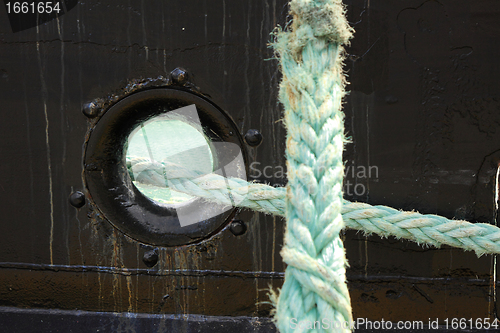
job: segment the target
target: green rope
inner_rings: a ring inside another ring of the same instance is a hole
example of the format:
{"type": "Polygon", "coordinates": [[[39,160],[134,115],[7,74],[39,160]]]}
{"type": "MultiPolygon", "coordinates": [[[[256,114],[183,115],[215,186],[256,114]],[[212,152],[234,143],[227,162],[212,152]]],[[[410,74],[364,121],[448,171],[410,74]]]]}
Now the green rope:
{"type": "MultiPolygon", "coordinates": [[[[351,202],[344,199],[341,212],[346,227],[364,232],[368,234],[376,234],[383,237],[391,236],[437,247],[447,245],[474,252],[479,256],[485,254],[500,254],[500,229],[492,224],[480,223],[472,223],[461,220],[452,220],[441,216],[428,214],[424,215],[417,212],[404,212],[385,206],[373,206],[365,203],[351,202]]],[[[237,178],[226,179],[218,174],[204,174],[186,169],[179,165],[167,162],[152,162],[148,159],[142,158],[127,158],[127,165],[131,178],[145,184],[161,187],[165,186],[165,174],[170,182],[171,190],[184,193],[216,203],[221,204],[231,205],[230,193],[237,198],[237,207],[246,208],[265,213],[281,216],[285,216],[285,205],[286,189],[282,187],[273,187],[268,185],[248,182],[237,178]],[[135,179],[132,170],[139,176],[135,179]],[[241,196],[247,193],[242,200],[241,196]]]]}
{"type": "Polygon", "coordinates": [[[188,194],[192,196],[199,197],[220,204],[231,206],[236,202],[238,207],[243,207],[269,214],[280,215],[284,215],[284,188],[276,188],[263,184],[249,183],[243,179],[235,178],[228,178],[215,174],[203,174],[199,172],[187,169],[177,164],[166,162],[151,162],[151,160],[142,158],[127,158],[127,166],[131,179],[144,184],[154,185],[160,187],[165,187],[167,177],[171,190],[188,194]]]}
{"type": "Polygon", "coordinates": [[[283,333],[295,331],[292,321],[299,325],[318,322],[327,319],[339,324],[345,323],[347,327],[338,327],[336,331],[349,331],[349,325],[352,321],[350,299],[345,276],[346,266],[345,251],[339,234],[344,225],[341,213],[342,203],[343,162],[342,157],[344,138],[343,114],[341,110],[345,84],[342,67],[343,53],[342,44],[347,43],[352,33],[344,14],[345,10],[341,0],[291,0],[290,11],[293,16],[293,24],[290,31],[280,31],[276,33],[277,41],[273,45],[279,57],[283,78],[280,89],[280,99],[285,109],[285,125],[288,131],[286,149],[288,179],[285,214],[287,222],[284,244],[281,254],[287,265],[284,284],[278,297],[273,297],[276,307],[275,319],[277,328],[283,333]]]}

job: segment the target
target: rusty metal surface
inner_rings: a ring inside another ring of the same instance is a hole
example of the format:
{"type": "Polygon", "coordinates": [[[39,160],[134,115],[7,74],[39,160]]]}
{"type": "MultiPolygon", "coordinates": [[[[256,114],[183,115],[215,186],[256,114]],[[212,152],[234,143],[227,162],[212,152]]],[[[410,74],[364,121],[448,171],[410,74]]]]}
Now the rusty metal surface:
{"type": "MultiPolygon", "coordinates": [[[[158,263],[151,269],[143,263],[143,255],[155,247],[127,238],[88,205],[76,209],[68,199],[75,190],[88,194],[82,180],[85,136],[92,123],[81,111],[85,103],[118,92],[132,80],[163,77],[179,66],[187,69],[202,92],[231,117],[243,137],[251,129],[257,129],[262,135],[262,144],[247,147],[251,178],[273,184],[285,184],[284,134],[277,94],[280,75],[268,43],[273,26],[286,24],[286,1],[175,1],[82,1],[60,18],[13,34],[5,13],[0,11],[0,99],[4,114],[0,126],[0,206],[3,212],[0,230],[0,305],[31,308],[227,316],[269,316],[268,288],[281,286],[284,268],[280,255],[284,224],[281,219],[241,210],[234,216],[248,227],[242,236],[233,234],[228,225],[207,241],[194,245],[158,249],[158,263]]],[[[467,1],[393,1],[347,0],[349,20],[357,31],[346,59],[350,93],[345,100],[346,130],[353,142],[346,147],[345,198],[475,221],[495,223],[495,177],[500,157],[500,121],[498,88],[500,35],[499,2],[491,0],[467,1]]],[[[422,320],[461,317],[483,318],[496,315],[495,258],[491,256],[476,257],[456,249],[423,248],[408,242],[362,235],[348,230],[344,237],[350,267],[348,273],[354,317],[391,320],[422,320]]]]}

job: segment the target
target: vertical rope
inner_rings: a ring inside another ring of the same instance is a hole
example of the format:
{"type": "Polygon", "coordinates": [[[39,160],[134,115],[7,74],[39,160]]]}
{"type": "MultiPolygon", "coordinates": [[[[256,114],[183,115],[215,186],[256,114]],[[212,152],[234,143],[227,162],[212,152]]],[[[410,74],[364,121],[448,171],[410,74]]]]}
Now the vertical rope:
{"type": "Polygon", "coordinates": [[[348,43],[353,31],[349,26],[345,17],[345,10],[341,0],[291,0],[290,12],[293,17],[293,23],[290,31],[277,31],[274,47],[279,57],[283,78],[280,88],[280,99],[285,109],[285,125],[287,129],[286,154],[288,183],[286,197],[286,213],[287,223],[284,246],[281,252],[283,259],[288,265],[285,274],[285,281],[277,300],[275,318],[279,332],[323,331],[322,324],[324,319],[330,321],[327,331],[350,331],[341,324],[350,323],[352,319],[349,295],[345,280],[345,251],[339,234],[344,225],[341,214],[343,170],[342,154],[344,141],[342,104],[345,82],[342,69],[343,51],[342,44],[348,43]],[[332,327],[331,323],[336,323],[338,327],[332,327]]]}

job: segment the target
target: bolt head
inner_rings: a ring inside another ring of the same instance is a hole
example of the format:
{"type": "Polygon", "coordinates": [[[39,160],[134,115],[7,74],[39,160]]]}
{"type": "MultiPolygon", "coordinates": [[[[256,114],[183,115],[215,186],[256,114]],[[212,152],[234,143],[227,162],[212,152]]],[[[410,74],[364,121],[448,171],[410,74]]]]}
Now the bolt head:
{"type": "Polygon", "coordinates": [[[79,191],[75,191],[70,195],[69,200],[70,204],[74,206],[76,208],[80,208],[84,206],[86,201],[85,199],[85,195],[81,192],[79,191]]]}
{"type": "Polygon", "coordinates": [[[255,129],[251,129],[247,131],[244,138],[248,145],[253,146],[257,146],[261,143],[263,139],[262,134],[257,130],[255,129]]]}
{"type": "Polygon", "coordinates": [[[236,236],[238,236],[243,234],[246,232],[247,228],[244,222],[240,220],[235,220],[231,222],[230,227],[230,231],[236,236]]]}
{"type": "Polygon", "coordinates": [[[145,252],[143,257],[143,261],[146,266],[151,268],[155,266],[157,264],[158,260],[158,253],[157,249],[153,249],[155,250],[152,250],[145,252]]]}
{"type": "Polygon", "coordinates": [[[173,81],[175,84],[184,85],[188,80],[188,72],[184,69],[180,67],[178,67],[171,72],[171,76],[173,81]]]}
{"type": "Polygon", "coordinates": [[[82,108],[82,111],[85,116],[89,118],[93,118],[97,116],[98,112],[98,108],[96,104],[94,102],[91,102],[84,104],[82,108]]]}

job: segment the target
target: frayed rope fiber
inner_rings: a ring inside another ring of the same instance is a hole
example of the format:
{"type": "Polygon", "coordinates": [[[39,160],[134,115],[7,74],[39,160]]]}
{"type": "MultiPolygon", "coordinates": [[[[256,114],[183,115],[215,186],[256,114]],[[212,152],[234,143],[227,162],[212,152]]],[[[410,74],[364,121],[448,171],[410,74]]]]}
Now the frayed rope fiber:
{"type": "MultiPolygon", "coordinates": [[[[352,323],[352,318],[349,292],[346,283],[346,266],[345,251],[339,234],[344,227],[341,211],[343,203],[342,187],[344,170],[342,156],[345,139],[342,106],[342,100],[345,94],[345,80],[342,67],[344,49],[342,45],[347,43],[353,32],[346,21],[344,4],[339,0],[291,0],[290,12],[293,17],[291,31],[276,31],[276,41],[273,45],[279,59],[283,76],[280,88],[280,98],[285,110],[284,123],[287,129],[286,151],[288,183],[286,187],[285,216],[287,220],[284,243],[281,254],[287,265],[284,284],[279,294],[272,297],[276,309],[274,318],[277,328],[283,333],[296,331],[290,323],[294,320],[302,327],[301,323],[321,322],[325,317],[336,323],[352,323]]],[[[349,331],[349,325],[341,326],[336,331],[349,331]]]]}

